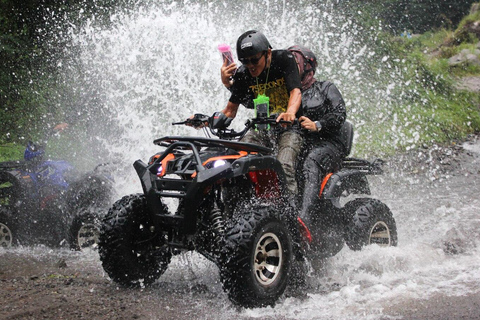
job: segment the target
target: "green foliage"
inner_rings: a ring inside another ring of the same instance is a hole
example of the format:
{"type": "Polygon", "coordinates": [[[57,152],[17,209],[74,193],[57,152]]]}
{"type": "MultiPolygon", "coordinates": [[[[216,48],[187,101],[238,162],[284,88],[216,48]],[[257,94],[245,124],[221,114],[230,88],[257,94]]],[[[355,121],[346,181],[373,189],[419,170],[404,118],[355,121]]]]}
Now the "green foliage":
{"type": "MultiPolygon", "coordinates": [[[[398,98],[393,102],[395,107],[387,113],[379,112],[375,108],[363,118],[364,124],[360,128],[355,152],[359,155],[367,157],[372,154],[387,155],[424,145],[428,146],[434,143],[442,143],[461,138],[471,133],[480,131],[480,96],[476,93],[456,89],[454,85],[458,76],[464,76],[469,74],[480,75],[480,69],[476,66],[465,67],[461,69],[449,66],[447,59],[437,52],[449,32],[445,30],[440,30],[409,39],[384,35],[385,47],[393,58],[402,57],[398,65],[403,71],[403,78],[397,81],[405,81],[395,94],[398,98]]],[[[473,44],[463,44],[458,47],[451,47],[453,53],[467,48],[473,49],[473,44]]]]}
{"type": "Polygon", "coordinates": [[[416,103],[398,105],[395,112],[390,117],[386,117],[375,123],[367,123],[361,132],[368,130],[368,134],[360,134],[355,146],[357,155],[368,157],[374,154],[381,156],[389,155],[421,146],[445,143],[455,139],[460,139],[469,134],[480,131],[480,119],[479,108],[480,100],[477,94],[463,92],[457,93],[451,97],[442,97],[433,92],[424,92],[416,103]]]}
{"type": "Polygon", "coordinates": [[[452,28],[457,25],[462,18],[467,14],[470,7],[474,0],[376,0],[352,1],[343,1],[340,5],[353,14],[359,11],[363,12],[363,19],[368,20],[381,20],[387,29],[396,35],[408,30],[413,33],[422,33],[433,29],[442,28],[452,28]]]}
{"type": "Polygon", "coordinates": [[[475,12],[470,14],[463,18],[460,22],[457,28],[454,33],[453,33],[444,41],[444,45],[448,46],[459,45],[463,43],[478,43],[478,36],[473,34],[469,32],[469,26],[474,23],[480,21],[480,11],[475,12]]]}
{"type": "Polygon", "coordinates": [[[91,18],[102,23],[108,22],[109,16],[115,9],[119,2],[112,0],[85,0],[74,2],[63,0],[0,0],[0,142],[11,141],[19,141],[24,137],[34,138],[42,135],[42,131],[47,129],[66,115],[64,108],[69,108],[76,103],[71,101],[65,106],[59,106],[58,102],[68,98],[59,98],[65,91],[65,87],[58,82],[57,63],[65,58],[65,53],[61,48],[66,46],[64,37],[56,37],[56,33],[66,33],[68,25],[65,21],[79,25],[91,18]],[[77,14],[81,9],[82,15],[77,14]]]}
{"type": "Polygon", "coordinates": [[[6,143],[8,144],[4,144],[0,145],[0,162],[6,161],[19,160],[23,159],[23,153],[25,149],[25,146],[21,144],[17,143],[6,143]]]}
{"type": "Polygon", "coordinates": [[[464,28],[465,26],[477,21],[480,21],[480,11],[476,11],[476,12],[470,14],[463,18],[460,22],[458,26],[457,30],[464,28]]]}

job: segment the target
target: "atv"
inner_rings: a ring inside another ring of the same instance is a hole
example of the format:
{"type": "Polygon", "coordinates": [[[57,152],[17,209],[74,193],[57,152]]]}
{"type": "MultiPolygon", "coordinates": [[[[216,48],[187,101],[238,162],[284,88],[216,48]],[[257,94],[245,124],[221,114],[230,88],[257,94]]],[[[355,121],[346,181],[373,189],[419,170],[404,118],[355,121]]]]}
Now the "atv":
{"type": "MultiPolygon", "coordinates": [[[[245,307],[260,307],[275,304],[288,285],[292,285],[301,274],[298,267],[311,257],[329,256],[339,252],[345,242],[352,250],[359,250],[366,245],[394,246],[397,242],[397,233],[394,219],[388,207],[380,201],[366,197],[357,198],[343,205],[341,199],[356,194],[371,194],[366,175],[381,173],[380,162],[349,158],[343,160],[343,167],[326,178],[319,202],[315,230],[310,230],[297,215],[295,208],[286,196],[285,173],[270,148],[253,144],[238,142],[248,131],[259,126],[273,126],[277,123],[273,117],[258,117],[247,121],[244,129],[238,132],[216,126],[214,117],[197,114],[192,118],[180,123],[198,128],[206,123],[205,131],[220,138],[166,136],[153,142],[165,149],[151,157],[147,164],[140,160],[135,161],[134,167],[141,181],[143,193],[128,195],[114,203],[102,223],[99,246],[100,258],[104,269],[113,281],[127,287],[145,286],[154,283],[166,270],[173,255],[194,249],[219,267],[222,285],[233,303],[245,307]]],[[[350,146],[354,128],[348,122],[343,129],[350,146]]]]}
{"type": "Polygon", "coordinates": [[[97,166],[94,170],[83,175],[76,171],[71,164],[63,160],[44,160],[44,148],[29,141],[24,152],[24,161],[12,161],[0,163],[0,246],[7,247],[20,244],[24,245],[43,244],[50,246],[58,246],[65,242],[73,249],[78,250],[89,247],[96,246],[98,239],[100,218],[105,215],[111,204],[110,199],[112,195],[112,179],[106,171],[104,165],[97,166]]]}

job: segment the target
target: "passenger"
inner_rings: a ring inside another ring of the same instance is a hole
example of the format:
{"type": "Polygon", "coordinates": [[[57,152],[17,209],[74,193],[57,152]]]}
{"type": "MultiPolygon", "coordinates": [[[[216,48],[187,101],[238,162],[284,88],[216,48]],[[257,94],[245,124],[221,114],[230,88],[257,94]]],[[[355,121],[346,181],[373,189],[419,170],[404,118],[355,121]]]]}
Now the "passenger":
{"type": "Polygon", "coordinates": [[[310,228],[312,224],[312,214],[318,207],[316,200],[319,198],[322,182],[326,175],[339,169],[342,160],[346,155],[347,149],[341,137],[341,129],[346,119],[346,110],[345,103],[340,92],[332,82],[326,81],[317,81],[314,76],[317,65],[316,56],[309,50],[299,46],[289,47],[289,50],[303,51],[303,54],[296,56],[302,79],[302,108],[303,114],[299,119],[302,128],[306,129],[304,133],[304,145],[302,149],[302,155],[304,159],[302,167],[302,197],[299,214],[304,223],[310,228]],[[307,69],[310,63],[312,68],[307,69]]]}

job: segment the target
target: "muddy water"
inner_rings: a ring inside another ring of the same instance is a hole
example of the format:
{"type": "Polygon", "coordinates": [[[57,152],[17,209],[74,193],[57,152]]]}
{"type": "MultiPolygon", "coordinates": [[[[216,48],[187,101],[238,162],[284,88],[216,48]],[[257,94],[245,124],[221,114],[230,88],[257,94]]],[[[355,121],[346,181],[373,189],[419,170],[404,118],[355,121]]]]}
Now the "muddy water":
{"type": "Polygon", "coordinates": [[[96,251],[81,253],[42,247],[25,247],[8,250],[0,249],[0,296],[3,302],[0,308],[0,319],[77,318],[102,319],[111,318],[140,319],[389,319],[401,317],[415,319],[455,318],[459,317],[474,318],[480,311],[480,214],[480,141],[473,140],[453,148],[433,150],[386,163],[386,175],[371,179],[373,193],[390,206],[397,222],[399,238],[398,246],[394,248],[370,247],[355,253],[345,248],[336,256],[323,262],[323,266],[309,276],[309,287],[303,296],[283,297],[275,308],[239,309],[233,306],[223,292],[216,267],[200,255],[189,253],[175,257],[167,271],[153,287],[140,290],[120,289],[105,276],[96,251]]]}

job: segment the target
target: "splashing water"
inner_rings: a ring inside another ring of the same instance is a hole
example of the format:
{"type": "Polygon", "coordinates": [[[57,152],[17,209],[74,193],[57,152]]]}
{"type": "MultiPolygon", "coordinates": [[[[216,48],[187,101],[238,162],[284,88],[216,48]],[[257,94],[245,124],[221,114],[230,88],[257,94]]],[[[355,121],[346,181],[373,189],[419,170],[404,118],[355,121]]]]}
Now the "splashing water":
{"type": "MultiPolygon", "coordinates": [[[[108,157],[118,162],[119,194],[125,194],[140,191],[140,186],[131,164],[138,158],[145,160],[159,150],[152,143],[153,139],[169,135],[199,135],[191,128],[171,126],[171,122],[181,120],[197,112],[208,114],[223,109],[228,99],[228,91],[222,87],[219,74],[221,59],[216,47],[221,43],[228,43],[234,47],[237,36],[249,29],[260,29],[266,34],[274,48],[285,48],[293,44],[302,44],[309,47],[316,53],[320,63],[317,78],[332,80],[339,87],[347,102],[349,118],[355,123],[360,134],[370,134],[361,127],[369,117],[380,118],[393,113],[394,96],[402,95],[402,71],[389,56],[380,53],[369,45],[375,38],[375,30],[363,30],[347,17],[335,11],[335,5],[329,2],[317,4],[312,1],[291,2],[268,0],[253,0],[241,2],[217,1],[213,2],[187,1],[183,4],[172,2],[137,7],[134,11],[113,14],[107,27],[89,20],[81,29],[71,29],[72,46],[79,50],[73,60],[63,65],[65,76],[72,83],[82,84],[78,91],[85,95],[97,95],[102,103],[86,107],[94,128],[90,133],[98,138],[109,153],[108,157]]],[[[439,189],[428,190],[411,182],[385,179],[375,183],[374,188],[386,201],[394,213],[398,225],[399,247],[386,250],[373,246],[358,253],[345,249],[325,264],[311,283],[318,288],[309,292],[308,299],[300,304],[295,298],[286,298],[275,309],[267,308],[242,311],[240,315],[223,305],[224,301],[214,301],[225,314],[257,318],[271,317],[303,319],[318,318],[375,318],[382,315],[382,309],[397,300],[412,298],[427,298],[437,292],[457,295],[478,290],[480,276],[477,240],[463,238],[478,234],[478,200],[468,203],[459,199],[455,202],[439,189]],[[445,238],[462,242],[461,254],[454,256],[444,254],[445,238]],[[392,189],[384,187],[393,183],[392,189]]],[[[183,267],[179,261],[164,276],[162,281],[175,281],[174,273],[183,267]]],[[[250,113],[242,107],[233,126],[239,128],[250,113]]],[[[192,272],[209,273],[211,266],[198,263],[192,272]]],[[[404,139],[395,127],[390,130],[394,140],[404,139]]]]}
{"type": "MultiPolygon", "coordinates": [[[[401,73],[388,57],[378,53],[368,45],[376,38],[375,30],[363,30],[351,20],[335,11],[335,5],[330,3],[314,4],[307,0],[296,4],[284,1],[248,1],[241,4],[221,1],[210,3],[192,1],[185,4],[176,3],[138,6],[136,10],[111,15],[109,26],[100,25],[90,18],[81,29],[71,28],[72,46],[79,55],[72,56],[72,62],[64,64],[65,78],[74,85],[84,84],[77,91],[86,96],[99,96],[100,103],[83,106],[95,127],[89,134],[97,135],[101,139],[109,142],[104,144],[111,157],[123,163],[122,170],[138,158],[145,159],[158,150],[150,143],[156,138],[171,134],[198,135],[191,129],[171,126],[171,122],[182,120],[196,112],[208,114],[223,109],[228,99],[228,92],[221,84],[219,74],[221,60],[216,48],[219,43],[229,43],[233,47],[238,36],[246,30],[255,29],[261,30],[266,34],[274,48],[286,48],[293,44],[302,44],[311,48],[317,55],[319,62],[317,78],[321,80],[328,79],[337,84],[347,102],[348,116],[356,125],[358,134],[362,135],[362,126],[366,119],[386,116],[392,112],[393,92],[401,90],[401,73]]],[[[238,128],[250,113],[242,106],[233,126],[238,128]]]]}

